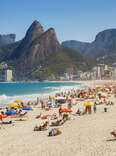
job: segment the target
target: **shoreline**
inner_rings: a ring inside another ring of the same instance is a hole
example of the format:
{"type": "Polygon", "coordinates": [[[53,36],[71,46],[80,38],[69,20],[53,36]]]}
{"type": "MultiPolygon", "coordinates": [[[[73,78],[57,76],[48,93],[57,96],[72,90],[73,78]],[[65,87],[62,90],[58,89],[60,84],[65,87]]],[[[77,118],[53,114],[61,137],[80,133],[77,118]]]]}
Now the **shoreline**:
{"type": "MultiPolygon", "coordinates": [[[[7,104],[4,106],[0,105],[0,107],[3,107],[1,108],[5,107],[10,104],[13,103],[14,100],[18,99],[23,101],[27,103],[29,101],[33,102],[32,103],[36,101],[38,97],[39,98],[42,98],[44,101],[45,97],[48,98],[50,96],[54,96],[56,93],[63,92],[70,90],[78,86],[80,87],[80,83],[76,82],[75,83],[73,82],[67,82],[67,83],[71,84],[69,83],[74,83],[74,87],[73,85],[69,86],[71,85],[62,86],[54,87],[55,86],[51,87],[51,91],[44,92],[42,93],[43,92],[37,93],[32,93],[28,94],[16,95],[15,96],[13,95],[11,96],[3,94],[1,96],[2,103],[3,103],[7,104]],[[53,91],[52,89],[53,87],[53,91]],[[2,99],[3,97],[3,101],[2,99]],[[55,89],[56,88],[58,89],[55,89]]],[[[58,82],[59,83],[65,83],[63,82],[58,82]]],[[[53,83],[57,83],[57,82],[53,82],[53,83]]],[[[39,82],[34,82],[37,83],[39,82]]],[[[24,81],[23,83],[25,83],[24,81]]],[[[30,83],[32,83],[31,81],[30,83]]],[[[83,86],[83,83],[82,84],[83,86]]]]}

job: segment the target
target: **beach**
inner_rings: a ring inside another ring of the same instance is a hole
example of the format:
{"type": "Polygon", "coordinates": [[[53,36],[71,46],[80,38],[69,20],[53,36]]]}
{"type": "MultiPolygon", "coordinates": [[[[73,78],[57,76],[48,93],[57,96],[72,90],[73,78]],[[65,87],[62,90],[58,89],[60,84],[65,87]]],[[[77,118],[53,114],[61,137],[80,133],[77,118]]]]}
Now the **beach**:
{"type": "MultiPolygon", "coordinates": [[[[70,115],[71,119],[67,121],[63,125],[58,128],[63,132],[59,136],[48,137],[48,132],[52,129],[49,125],[47,131],[39,131],[35,132],[33,129],[35,125],[39,125],[44,123],[44,121],[40,119],[35,118],[41,111],[43,115],[56,113],[58,117],[58,108],[53,108],[49,111],[42,110],[40,107],[36,106],[33,107],[33,111],[28,112],[26,121],[18,121],[8,125],[1,125],[0,134],[0,155],[5,156],[42,156],[65,156],[63,155],[70,156],[116,156],[116,139],[109,133],[116,129],[116,104],[115,99],[113,93],[109,98],[109,100],[113,101],[115,105],[108,105],[107,108],[107,112],[104,112],[104,108],[106,105],[102,104],[97,106],[97,113],[92,112],[92,114],[87,114],[82,116],[78,116],[72,115],[76,113],[77,108],[81,108],[86,101],[78,103],[74,98],[73,101],[72,114],[70,115]]],[[[88,82],[89,87],[96,85],[103,86],[104,81],[88,82]]],[[[64,109],[67,105],[63,104],[64,109]]],[[[53,120],[49,120],[50,124],[53,120]]]]}

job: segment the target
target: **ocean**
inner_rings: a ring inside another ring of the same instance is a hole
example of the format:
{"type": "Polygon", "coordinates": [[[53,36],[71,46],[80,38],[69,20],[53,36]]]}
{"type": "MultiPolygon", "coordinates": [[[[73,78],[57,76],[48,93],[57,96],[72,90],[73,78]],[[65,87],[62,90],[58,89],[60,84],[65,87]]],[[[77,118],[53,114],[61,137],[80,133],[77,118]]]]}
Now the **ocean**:
{"type": "Polygon", "coordinates": [[[71,89],[72,88],[77,88],[75,89],[81,88],[79,87],[83,85],[81,83],[71,82],[12,82],[8,83],[0,83],[0,107],[4,107],[10,105],[8,104],[13,104],[13,101],[19,99],[17,100],[21,100],[25,102],[31,101],[35,101],[37,98],[38,97],[42,99],[45,98],[49,97],[49,95],[51,96],[55,95],[55,93],[67,91],[71,89]]]}

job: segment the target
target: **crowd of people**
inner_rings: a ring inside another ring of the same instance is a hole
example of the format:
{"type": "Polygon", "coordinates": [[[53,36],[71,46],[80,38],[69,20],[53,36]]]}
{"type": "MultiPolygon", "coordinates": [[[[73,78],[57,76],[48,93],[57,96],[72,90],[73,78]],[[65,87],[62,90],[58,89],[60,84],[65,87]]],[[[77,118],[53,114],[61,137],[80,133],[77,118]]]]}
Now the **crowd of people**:
{"type": "MultiPolygon", "coordinates": [[[[39,116],[38,114],[35,118],[40,120],[44,119],[43,116],[43,115],[46,111],[49,112],[49,111],[55,109],[53,110],[58,111],[54,114],[48,115],[45,119],[49,120],[51,119],[53,120],[50,125],[49,121],[45,121],[42,125],[37,125],[34,127],[34,131],[41,131],[48,130],[47,126],[52,127],[60,126],[62,125],[67,121],[71,119],[72,115],[79,116],[85,115],[87,114],[91,115],[93,111],[93,113],[97,113],[99,105],[104,105],[104,112],[107,112],[107,105],[112,105],[114,104],[113,101],[109,100],[109,97],[113,95],[115,98],[116,96],[116,87],[113,87],[112,83],[107,85],[105,84],[102,86],[98,86],[90,88],[91,87],[86,87],[83,89],[73,89],[69,91],[65,92],[58,93],[53,97],[49,96],[49,98],[43,100],[38,98],[37,97],[37,101],[36,105],[41,107],[37,108],[40,109],[41,109],[42,113],[41,112],[39,116]],[[76,110],[73,110],[73,106],[76,106],[76,110]],[[81,102],[81,106],[79,105],[81,102]]],[[[4,121],[4,118],[8,118],[4,115],[10,116],[14,118],[22,118],[29,113],[22,108],[30,108],[35,106],[31,105],[33,104],[28,102],[26,105],[22,102],[20,102],[20,105],[18,102],[17,107],[6,107],[6,109],[1,111],[1,119],[2,124],[12,124],[12,121],[10,117],[10,121],[4,121]],[[14,111],[17,113],[14,113],[8,114],[9,111],[14,111]],[[5,117],[2,118],[2,115],[3,116],[5,117]]],[[[52,128],[52,130],[50,131],[48,136],[53,136],[61,134],[61,131],[57,128],[52,128]]]]}

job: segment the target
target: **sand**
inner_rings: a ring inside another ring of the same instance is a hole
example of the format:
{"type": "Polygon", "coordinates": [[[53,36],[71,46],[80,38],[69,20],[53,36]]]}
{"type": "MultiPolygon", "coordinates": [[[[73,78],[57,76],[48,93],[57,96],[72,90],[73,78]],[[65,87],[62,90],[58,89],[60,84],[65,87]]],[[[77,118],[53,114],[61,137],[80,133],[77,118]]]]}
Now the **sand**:
{"type": "MultiPolygon", "coordinates": [[[[0,129],[0,156],[116,156],[116,139],[109,133],[112,131],[116,129],[116,103],[112,106],[107,106],[108,110],[108,112],[104,112],[104,105],[101,105],[97,106],[97,113],[92,113],[91,115],[77,116],[71,115],[71,120],[68,121],[63,125],[59,127],[62,132],[62,134],[58,136],[52,137],[48,137],[48,133],[51,129],[51,127],[48,127],[48,130],[43,132],[34,132],[33,129],[36,124],[38,125],[43,122],[45,122],[39,119],[35,119],[35,116],[39,114],[42,110],[39,108],[34,108],[34,112],[29,112],[28,117],[28,121],[18,121],[13,124],[15,125],[7,125],[10,126],[6,128],[6,125],[2,125],[4,126],[0,129]]],[[[58,113],[58,109],[53,109],[49,112],[45,111],[44,112],[43,114],[58,113]]],[[[75,112],[77,108],[77,105],[73,105],[73,112],[75,112]]],[[[114,97],[109,98],[115,101],[114,97]]]]}

